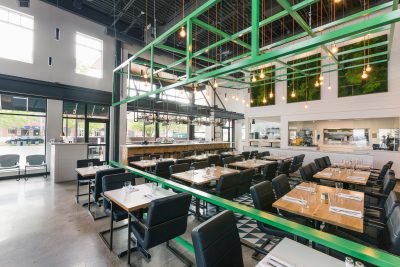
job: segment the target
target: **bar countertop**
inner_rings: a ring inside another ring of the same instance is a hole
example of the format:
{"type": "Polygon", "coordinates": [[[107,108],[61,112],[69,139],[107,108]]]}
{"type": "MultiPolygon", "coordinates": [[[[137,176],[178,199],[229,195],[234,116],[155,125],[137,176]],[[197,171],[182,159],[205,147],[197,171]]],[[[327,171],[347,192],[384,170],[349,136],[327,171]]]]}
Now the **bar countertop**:
{"type": "Polygon", "coordinates": [[[181,146],[200,145],[220,144],[229,144],[229,142],[203,142],[205,143],[197,142],[182,142],[178,143],[165,143],[167,144],[159,143],[155,143],[144,145],[140,144],[136,144],[126,145],[123,147],[130,148],[137,148],[156,147],[164,147],[181,146]]]}

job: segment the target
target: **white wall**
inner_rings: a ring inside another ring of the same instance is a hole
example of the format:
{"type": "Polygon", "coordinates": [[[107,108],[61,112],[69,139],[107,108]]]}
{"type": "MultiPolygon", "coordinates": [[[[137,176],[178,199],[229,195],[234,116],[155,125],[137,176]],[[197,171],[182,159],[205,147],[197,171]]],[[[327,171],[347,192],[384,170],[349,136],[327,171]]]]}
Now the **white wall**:
{"type": "Polygon", "coordinates": [[[20,8],[17,0],[1,0],[0,5],[34,16],[34,45],[33,64],[24,63],[0,58],[0,73],[10,75],[76,86],[106,91],[111,91],[112,85],[112,71],[114,64],[115,43],[113,38],[104,34],[104,27],[100,25],[68,12],[38,0],[30,0],[30,8],[20,8]],[[75,35],[77,31],[103,40],[103,78],[99,79],[75,73],[75,35]],[[61,37],[60,41],[56,41],[54,37],[54,33],[57,26],[61,32],[61,37]],[[49,68],[47,59],[51,55],[53,59],[53,65],[49,68]]]}

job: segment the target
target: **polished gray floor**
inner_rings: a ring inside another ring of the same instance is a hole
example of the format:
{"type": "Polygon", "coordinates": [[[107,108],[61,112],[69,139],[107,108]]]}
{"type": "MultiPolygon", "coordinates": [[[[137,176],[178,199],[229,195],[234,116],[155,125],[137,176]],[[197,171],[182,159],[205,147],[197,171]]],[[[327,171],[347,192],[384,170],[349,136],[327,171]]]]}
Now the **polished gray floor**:
{"type": "MultiPolygon", "coordinates": [[[[71,266],[75,267],[104,266],[127,266],[126,257],[118,258],[114,252],[110,252],[97,233],[110,227],[108,218],[95,221],[91,218],[86,209],[76,204],[74,199],[75,189],[75,183],[55,184],[42,178],[33,178],[28,181],[18,181],[12,180],[0,181],[0,266],[14,267],[27,266],[71,266]]],[[[173,267],[184,266],[163,244],[150,250],[152,258],[148,263],[138,251],[131,254],[131,259],[135,266],[169,266],[173,267]]],[[[115,234],[116,251],[126,248],[127,229],[115,234]]],[[[251,258],[252,250],[242,246],[245,266],[254,266],[257,262],[251,258]]],[[[191,215],[187,233],[183,236],[190,241],[190,229],[197,224],[191,215]]],[[[177,243],[173,242],[174,246],[179,248],[188,257],[194,262],[194,255],[187,251],[177,243]]]]}

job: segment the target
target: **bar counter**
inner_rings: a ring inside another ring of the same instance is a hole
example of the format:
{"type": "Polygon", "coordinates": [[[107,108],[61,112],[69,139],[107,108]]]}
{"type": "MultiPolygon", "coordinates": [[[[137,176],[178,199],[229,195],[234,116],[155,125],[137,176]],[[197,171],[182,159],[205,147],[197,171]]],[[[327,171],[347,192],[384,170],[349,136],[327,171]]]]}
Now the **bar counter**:
{"type": "Polygon", "coordinates": [[[145,145],[137,144],[121,146],[122,156],[124,163],[127,163],[126,159],[129,156],[140,154],[146,155],[151,154],[157,154],[170,153],[175,155],[173,156],[179,158],[180,153],[184,151],[198,151],[211,150],[226,149],[230,147],[230,142],[209,142],[205,143],[191,142],[181,142],[183,143],[161,144],[151,144],[145,145]]]}

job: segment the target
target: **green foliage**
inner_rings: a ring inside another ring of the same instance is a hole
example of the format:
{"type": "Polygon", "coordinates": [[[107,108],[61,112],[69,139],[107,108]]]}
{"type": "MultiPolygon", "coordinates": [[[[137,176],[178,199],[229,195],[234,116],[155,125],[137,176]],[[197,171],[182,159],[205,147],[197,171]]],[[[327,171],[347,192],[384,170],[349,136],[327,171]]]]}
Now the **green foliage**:
{"type": "Polygon", "coordinates": [[[275,66],[270,66],[265,68],[264,67],[264,72],[267,72],[272,71],[269,73],[265,73],[265,78],[262,80],[260,80],[260,74],[259,72],[255,73],[257,80],[256,82],[252,83],[251,92],[251,98],[253,101],[253,103],[251,103],[251,107],[264,106],[275,105],[275,82],[272,77],[275,77],[275,66]],[[264,103],[263,104],[264,95],[267,101],[268,102],[264,103]],[[271,99],[270,94],[272,90],[273,97],[271,99]]]}
{"type": "Polygon", "coordinates": [[[294,67],[301,70],[309,76],[305,76],[302,74],[291,69],[292,68],[287,68],[287,102],[291,103],[309,101],[316,100],[320,100],[321,98],[320,86],[315,86],[315,82],[319,79],[319,75],[314,74],[320,72],[321,66],[320,53],[290,61],[286,64],[291,65],[301,63],[306,61],[308,62],[294,67]],[[292,97],[292,92],[294,91],[295,95],[296,96],[292,97]]]}
{"type": "MultiPolygon", "coordinates": [[[[363,66],[369,62],[367,58],[364,63],[364,49],[354,52],[341,55],[338,57],[339,61],[343,61],[358,58],[357,60],[346,63],[343,64],[343,68],[338,71],[338,97],[352,96],[383,92],[388,92],[388,70],[387,55],[380,55],[376,56],[373,54],[385,52],[387,51],[387,45],[383,44],[369,49],[370,60],[370,64],[372,68],[372,71],[368,73],[368,79],[362,79],[361,76],[364,68],[363,66]],[[345,69],[346,67],[350,67],[356,65],[361,65],[361,66],[349,69],[345,69]],[[386,61],[378,63],[378,61],[386,61]]],[[[355,49],[364,47],[364,39],[363,41],[344,46],[339,48],[339,53],[355,49]]],[[[387,41],[387,35],[376,37],[365,41],[365,46],[371,45],[387,41]]],[[[365,52],[368,56],[368,48],[365,52]]]]}

